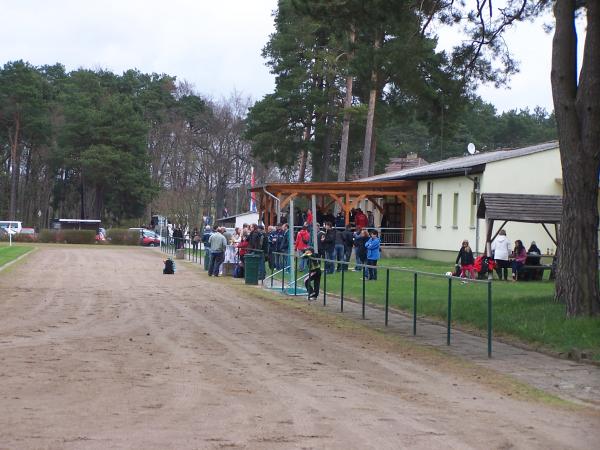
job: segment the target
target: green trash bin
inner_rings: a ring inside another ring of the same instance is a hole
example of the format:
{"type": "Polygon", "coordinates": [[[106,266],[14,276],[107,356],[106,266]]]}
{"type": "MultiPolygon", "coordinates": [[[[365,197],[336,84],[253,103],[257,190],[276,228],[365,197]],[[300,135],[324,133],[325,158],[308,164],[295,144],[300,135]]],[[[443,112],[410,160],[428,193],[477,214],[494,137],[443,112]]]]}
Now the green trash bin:
{"type": "Polygon", "coordinates": [[[259,254],[251,253],[244,256],[244,272],[245,284],[252,285],[258,285],[259,275],[259,263],[262,256],[259,254]]]}
{"type": "Polygon", "coordinates": [[[207,271],[208,271],[209,267],[210,257],[210,251],[209,249],[205,249],[204,252],[204,270],[207,271]]]}

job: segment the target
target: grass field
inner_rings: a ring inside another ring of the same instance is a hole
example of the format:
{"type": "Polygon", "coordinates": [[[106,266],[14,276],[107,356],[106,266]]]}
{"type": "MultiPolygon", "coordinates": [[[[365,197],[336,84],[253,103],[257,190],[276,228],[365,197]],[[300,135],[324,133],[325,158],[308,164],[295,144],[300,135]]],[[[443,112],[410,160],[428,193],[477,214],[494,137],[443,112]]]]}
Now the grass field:
{"type": "MultiPolygon", "coordinates": [[[[495,280],[492,284],[493,316],[493,330],[495,336],[511,337],[527,343],[561,353],[575,349],[586,352],[591,358],[600,361],[600,318],[565,319],[564,306],[553,301],[554,283],[549,281],[513,283],[495,280]]],[[[452,283],[452,315],[453,323],[469,328],[485,331],[487,326],[487,283],[465,283],[453,278],[452,283]]],[[[448,278],[430,275],[418,274],[417,278],[418,314],[443,320],[447,320],[448,278]]],[[[412,313],[414,274],[390,269],[389,301],[391,306],[412,313]]],[[[416,259],[401,259],[391,258],[380,261],[380,266],[403,268],[414,271],[443,274],[452,269],[452,264],[416,259]]],[[[368,303],[385,304],[386,270],[380,267],[377,281],[366,281],[365,286],[365,298],[368,303]]],[[[358,300],[362,300],[362,275],[351,270],[344,275],[344,296],[358,300]]],[[[341,273],[327,275],[327,292],[339,296],[341,285],[341,273]]],[[[324,274],[321,280],[321,287],[325,285],[324,274]]]]}
{"type": "Polygon", "coordinates": [[[27,246],[14,245],[12,246],[4,245],[0,245],[0,267],[26,253],[30,251],[33,247],[27,246]]]}

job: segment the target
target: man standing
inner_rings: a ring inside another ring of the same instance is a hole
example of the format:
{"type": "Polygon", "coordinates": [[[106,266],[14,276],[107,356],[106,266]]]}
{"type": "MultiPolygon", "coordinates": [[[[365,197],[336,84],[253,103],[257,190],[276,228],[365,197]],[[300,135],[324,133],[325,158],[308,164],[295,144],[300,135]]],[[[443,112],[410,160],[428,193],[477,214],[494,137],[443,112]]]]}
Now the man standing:
{"type": "Polygon", "coordinates": [[[224,255],[227,243],[222,228],[218,228],[216,232],[211,235],[208,242],[210,250],[211,255],[208,273],[210,277],[211,276],[219,277],[219,273],[220,267],[224,260],[224,255]]]}
{"type": "Polygon", "coordinates": [[[298,232],[295,243],[295,247],[298,257],[300,257],[299,264],[299,271],[305,271],[306,265],[306,259],[301,257],[309,246],[310,239],[310,235],[307,229],[307,224],[305,223],[301,230],[298,232]]]}
{"type": "Polygon", "coordinates": [[[325,222],[325,233],[321,237],[321,248],[324,255],[327,260],[325,264],[325,270],[327,274],[332,274],[334,271],[334,265],[333,258],[334,260],[335,240],[335,229],[332,228],[332,222],[325,222]]]}
{"type": "Polygon", "coordinates": [[[304,254],[302,255],[302,259],[307,261],[307,264],[309,272],[308,276],[305,280],[305,286],[307,290],[309,302],[318,298],[319,294],[320,286],[321,271],[320,266],[320,260],[313,255],[313,250],[311,247],[307,247],[304,254]]]}

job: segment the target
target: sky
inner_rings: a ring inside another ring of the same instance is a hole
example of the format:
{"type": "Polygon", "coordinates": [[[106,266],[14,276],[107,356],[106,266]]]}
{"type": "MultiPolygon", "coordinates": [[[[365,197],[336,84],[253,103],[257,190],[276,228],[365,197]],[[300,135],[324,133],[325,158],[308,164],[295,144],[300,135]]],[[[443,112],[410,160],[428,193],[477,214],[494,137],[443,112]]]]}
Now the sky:
{"type": "MultiPolygon", "coordinates": [[[[68,71],[80,68],[107,69],[117,73],[133,68],[148,73],[165,73],[190,82],[201,95],[218,100],[236,91],[257,100],[274,89],[274,79],[261,56],[261,50],[274,30],[272,12],[276,8],[277,0],[172,0],[168,2],[154,0],[1,0],[2,24],[0,28],[0,64],[21,59],[36,65],[62,63],[68,71]]],[[[500,112],[512,109],[542,107],[553,110],[550,86],[551,35],[544,33],[541,22],[520,24],[506,36],[507,43],[520,63],[521,72],[510,80],[510,90],[484,87],[479,90],[480,95],[500,112]]]]}

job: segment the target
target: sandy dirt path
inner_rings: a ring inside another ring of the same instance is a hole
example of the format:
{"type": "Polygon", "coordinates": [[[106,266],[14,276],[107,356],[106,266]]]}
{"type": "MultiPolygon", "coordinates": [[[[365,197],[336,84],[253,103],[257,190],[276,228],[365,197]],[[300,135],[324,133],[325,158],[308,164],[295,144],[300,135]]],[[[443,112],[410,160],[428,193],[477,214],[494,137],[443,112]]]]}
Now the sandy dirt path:
{"type": "Polygon", "coordinates": [[[593,449],[600,442],[599,413],[520,399],[422,357],[412,358],[410,347],[396,346],[375,333],[320,317],[318,312],[290,307],[269,299],[255,297],[232,286],[230,280],[210,278],[183,263],[175,276],[163,276],[160,256],[154,250],[43,246],[24,260],[0,274],[0,449],[87,449],[132,448],[147,449],[228,448],[273,449],[303,448],[376,449],[487,448],[593,449]]]}

